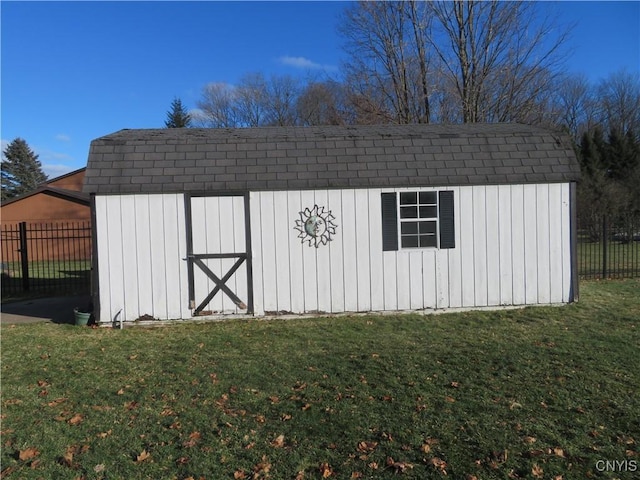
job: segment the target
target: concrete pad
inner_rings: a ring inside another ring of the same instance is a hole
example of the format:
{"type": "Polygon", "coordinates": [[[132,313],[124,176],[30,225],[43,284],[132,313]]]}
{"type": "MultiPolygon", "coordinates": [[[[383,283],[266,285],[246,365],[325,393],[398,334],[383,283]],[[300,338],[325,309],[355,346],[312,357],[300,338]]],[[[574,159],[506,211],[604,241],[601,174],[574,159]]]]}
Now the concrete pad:
{"type": "Polygon", "coordinates": [[[90,300],[90,296],[67,296],[65,297],[57,297],[33,299],[3,304],[0,307],[1,314],[0,317],[2,325],[44,322],[50,322],[64,324],[75,324],[73,311],[74,307],[85,308],[89,305],[90,300]]]}

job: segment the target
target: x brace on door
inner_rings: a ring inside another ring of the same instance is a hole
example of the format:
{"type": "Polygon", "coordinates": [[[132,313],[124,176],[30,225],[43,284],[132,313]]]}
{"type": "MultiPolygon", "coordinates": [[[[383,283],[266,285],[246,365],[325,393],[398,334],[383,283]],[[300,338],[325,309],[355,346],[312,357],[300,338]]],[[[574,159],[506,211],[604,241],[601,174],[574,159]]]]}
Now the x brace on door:
{"type": "Polygon", "coordinates": [[[187,240],[186,245],[187,249],[186,256],[188,274],[189,308],[193,309],[193,316],[198,315],[220,291],[227,295],[239,309],[246,310],[246,314],[254,314],[251,244],[249,192],[225,192],[223,196],[204,192],[199,194],[185,193],[184,197],[185,205],[185,215],[187,240]],[[193,197],[215,197],[218,196],[243,197],[244,237],[244,251],[240,250],[233,253],[193,253],[193,224],[191,202],[193,197]],[[197,307],[195,307],[195,289],[194,264],[198,267],[207,277],[215,283],[215,287],[197,307]],[[246,293],[247,297],[246,303],[242,300],[225,284],[243,264],[246,268],[246,293]],[[210,259],[233,259],[237,259],[233,265],[222,278],[213,273],[203,260],[210,259]]]}
{"type": "Polygon", "coordinates": [[[231,253],[227,254],[194,254],[188,255],[188,260],[197,266],[217,285],[207,296],[194,311],[195,316],[204,309],[204,308],[221,289],[240,309],[247,309],[247,305],[235,295],[235,294],[226,284],[226,283],[247,258],[247,254],[236,254],[231,253]],[[227,273],[220,279],[212,272],[201,259],[211,259],[234,258],[239,258],[227,273]]]}

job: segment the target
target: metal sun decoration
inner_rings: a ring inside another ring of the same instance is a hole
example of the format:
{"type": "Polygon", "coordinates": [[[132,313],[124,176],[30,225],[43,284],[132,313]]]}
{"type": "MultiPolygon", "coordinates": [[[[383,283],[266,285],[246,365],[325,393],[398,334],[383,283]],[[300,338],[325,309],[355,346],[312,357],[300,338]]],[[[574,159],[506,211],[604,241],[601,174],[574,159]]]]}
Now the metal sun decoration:
{"type": "Polygon", "coordinates": [[[318,248],[320,244],[325,245],[332,240],[331,236],[335,234],[337,226],[333,222],[335,219],[330,210],[325,212],[325,208],[316,205],[311,209],[307,208],[303,211],[299,212],[301,218],[296,221],[296,226],[293,228],[299,231],[298,238],[302,238],[301,243],[308,241],[310,246],[318,248]]]}

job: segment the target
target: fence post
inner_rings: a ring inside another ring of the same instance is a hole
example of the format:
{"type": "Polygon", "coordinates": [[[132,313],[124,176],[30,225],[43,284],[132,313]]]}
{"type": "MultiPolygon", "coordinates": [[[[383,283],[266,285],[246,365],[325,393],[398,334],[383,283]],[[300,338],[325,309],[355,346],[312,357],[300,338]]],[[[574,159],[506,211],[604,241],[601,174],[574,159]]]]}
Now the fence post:
{"type": "Polygon", "coordinates": [[[608,234],[607,229],[608,231],[607,219],[606,215],[603,216],[602,233],[602,279],[607,279],[607,254],[608,234]]]}
{"type": "Polygon", "coordinates": [[[26,222],[19,222],[19,228],[20,246],[19,251],[21,255],[22,283],[24,291],[29,291],[29,267],[27,233],[26,222]]]}

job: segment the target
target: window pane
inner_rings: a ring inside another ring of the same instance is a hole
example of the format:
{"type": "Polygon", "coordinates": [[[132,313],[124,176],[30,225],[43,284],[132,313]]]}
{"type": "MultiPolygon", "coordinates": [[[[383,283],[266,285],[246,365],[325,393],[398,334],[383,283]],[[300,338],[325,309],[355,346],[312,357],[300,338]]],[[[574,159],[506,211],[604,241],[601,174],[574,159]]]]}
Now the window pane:
{"type": "Polygon", "coordinates": [[[420,247],[435,247],[437,246],[436,237],[435,235],[420,235],[420,247]]]}
{"type": "Polygon", "coordinates": [[[411,248],[418,247],[418,236],[402,236],[401,238],[401,242],[402,248],[411,248]]]}
{"type": "Polygon", "coordinates": [[[423,204],[436,204],[437,192],[421,192],[419,193],[420,203],[423,204]]]}
{"type": "Polygon", "coordinates": [[[418,224],[415,222],[402,222],[401,225],[401,234],[418,234],[418,224]]]}
{"type": "Polygon", "coordinates": [[[419,207],[420,213],[420,218],[436,218],[437,216],[437,210],[436,206],[421,206],[419,207]]]}
{"type": "Polygon", "coordinates": [[[419,233],[423,235],[426,234],[435,235],[436,231],[436,222],[432,221],[428,221],[430,222],[419,222],[419,233]]]}
{"type": "Polygon", "coordinates": [[[418,218],[418,209],[417,205],[412,207],[401,207],[400,210],[400,218],[418,218]]]}
{"type": "Polygon", "coordinates": [[[402,205],[413,204],[417,204],[417,192],[401,192],[400,195],[400,204],[402,205]]]}

